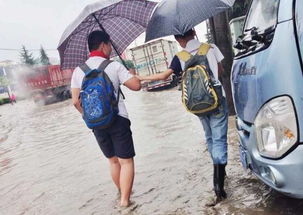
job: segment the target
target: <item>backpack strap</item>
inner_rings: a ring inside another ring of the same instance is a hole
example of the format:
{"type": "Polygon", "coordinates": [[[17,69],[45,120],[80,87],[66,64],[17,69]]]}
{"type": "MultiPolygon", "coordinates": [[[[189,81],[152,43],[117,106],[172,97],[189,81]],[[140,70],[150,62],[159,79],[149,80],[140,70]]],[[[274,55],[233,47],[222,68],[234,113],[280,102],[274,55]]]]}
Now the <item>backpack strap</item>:
{"type": "Polygon", "coordinates": [[[199,48],[197,54],[198,55],[205,56],[208,52],[211,47],[212,46],[206,43],[202,43],[199,48]]]}
{"type": "Polygon", "coordinates": [[[91,69],[85,62],[83,65],[79,66],[81,70],[85,73],[85,75],[92,70],[91,69]]]}
{"type": "MultiPolygon", "coordinates": [[[[202,56],[206,55],[211,47],[212,46],[206,43],[202,43],[199,48],[197,52],[197,55],[202,55],[202,56]]],[[[181,51],[176,54],[178,58],[184,62],[188,61],[192,56],[193,55],[188,52],[184,50],[183,50],[181,51]]]]}
{"type": "MultiPolygon", "coordinates": [[[[209,50],[210,49],[212,48],[210,44],[204,43],[203,42],[200,46],[196,55],[202,56],[206,56],[209,50]]],[[[209,70],[208,69],[209,73],[209,74],[213,83],[217,82],[216,81],[215,77],[211,69],[210,68],[209,63],[207,57],[206,59],[207,65],[206,65],[209,70]]]]}
{"type": "MultiPolygon", "coordinates": [[[[104,72],[105,72],[106,67],[111,63],[114,61],[108,60],[104,60],[100,65],[98,68],[100,70],[104,72]]],[[[121,86],[119,86],[117,94],[117,100],[118,102],[120,98],[120,94],[121,94],[123,99],[125,99],[125,96],[122,91],[120,87],[121,86]]]]}
{"type": "Polygon", "coordinates": [[[188,61],[192,56],[190,53],[184,50],[182,51],[181,51],[176,54],[179,59],[184,62],[188,61]]]}
{"type": "Polygon", "coordinates": [[[123,92],[119,86],[118,93],[118,102],[119,100],[120,94],[121,94],[124,101],[125,97],[125,96],[123,92]]]}
{"type": "Polygon", "coordinates": [[[108,60],[104,60],[100,65],[98,68],[98,70],[105,71],[106,67],[111,63],[114,61],[108,60]]]}
{"type": "MultiPolygon", "coordinates": [[[[109,60],[104,60],[100,65],[98,68],[98,70],[104,71],[107,66],[113,61],[109,60]]],[[[86,74],[90,71],[92,70],[85,62],[83,65],[79,66],[82,71],[86,74]]]]}

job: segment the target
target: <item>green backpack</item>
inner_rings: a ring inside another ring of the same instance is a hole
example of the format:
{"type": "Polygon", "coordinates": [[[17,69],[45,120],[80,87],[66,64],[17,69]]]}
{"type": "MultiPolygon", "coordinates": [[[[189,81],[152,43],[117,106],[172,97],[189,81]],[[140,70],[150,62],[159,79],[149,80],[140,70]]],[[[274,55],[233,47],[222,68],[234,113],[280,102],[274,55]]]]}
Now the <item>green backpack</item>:
{"type": "Polygon", "coordinates": [[[176,54],[179,59],[185,62],[185,66],[184,71],[182,77],[182,102],[185,107],[187,111],[199,116],[203,116],[208,115],[217,111],[220,105],[220,101],[222,98],[222,85],[214,86],[215,79],[211,70],[209,66],[208,61],[206,55],[211,47],[209,44],[202,43],[198,51],[195,55],[191,55],[188,51],[182,51],[176,54]]]}

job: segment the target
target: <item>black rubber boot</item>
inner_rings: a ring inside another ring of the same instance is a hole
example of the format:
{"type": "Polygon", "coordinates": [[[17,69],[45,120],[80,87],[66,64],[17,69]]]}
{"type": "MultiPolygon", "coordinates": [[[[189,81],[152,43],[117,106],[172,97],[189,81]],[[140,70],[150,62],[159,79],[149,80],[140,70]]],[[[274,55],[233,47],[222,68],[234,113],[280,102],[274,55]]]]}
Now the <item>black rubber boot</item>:
{"type": "Polygon", "coordinates": [[[227,197],[226,193],[224,189],[224,184],[225,174],[225,164],[223,165],[219,164],[215,164],[214,167],[214,178],[213,176],[214,189],[217,199],[216,201],[218,202],[221,201],[227,197]]]}

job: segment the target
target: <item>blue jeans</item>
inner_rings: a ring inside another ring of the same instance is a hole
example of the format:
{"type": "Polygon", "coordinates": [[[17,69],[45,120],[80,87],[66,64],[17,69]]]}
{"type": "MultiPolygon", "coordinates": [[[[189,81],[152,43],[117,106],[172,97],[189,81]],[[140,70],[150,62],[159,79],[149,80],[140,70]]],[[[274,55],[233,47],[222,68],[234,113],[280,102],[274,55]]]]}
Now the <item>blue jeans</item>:
{"type": "Polygon", "coordinates": [[[213,113],[207,116],[203,116],[199,118],[203,126],[205,133],[206,141],[208,145],[208,150],[210,154],[213,161],[213,164],[227,164],[227,140],[228,118],[228,110],[227,103],[225,98],[223,98],[222,101],[221,105],[216,113],[213,113]]]}

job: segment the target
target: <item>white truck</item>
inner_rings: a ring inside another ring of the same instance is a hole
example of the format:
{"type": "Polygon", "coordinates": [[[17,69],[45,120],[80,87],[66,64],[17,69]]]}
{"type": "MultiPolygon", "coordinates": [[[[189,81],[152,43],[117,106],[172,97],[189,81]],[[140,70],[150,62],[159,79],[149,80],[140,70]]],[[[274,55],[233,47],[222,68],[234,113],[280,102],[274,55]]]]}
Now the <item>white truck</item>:
{"type": "MultiPolygon", "coordinates": [[[[174,56],[178,51],[176,42],[162,39],[158,39],[160,40],[153,41],[130,49],[129,51],[136,69],[136,73],[141,76],[145,76],[160,73],[167,70],[174,56]]],[[[174,74],[166,80],[148,82],[144,87],[148,91],[158,89],[160,89],[171,86],[176,86],[179,80],[174,74]]]]}

